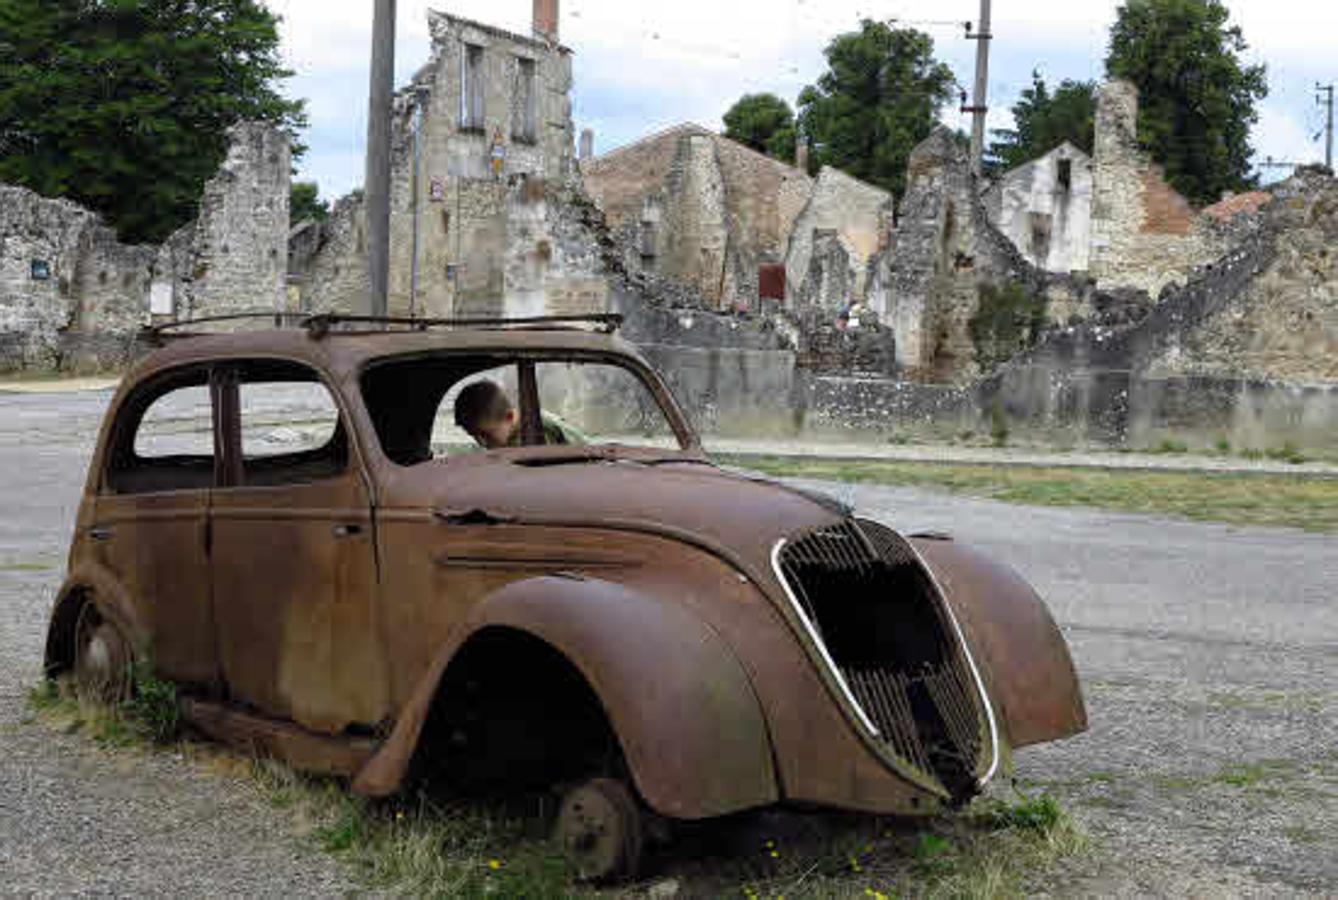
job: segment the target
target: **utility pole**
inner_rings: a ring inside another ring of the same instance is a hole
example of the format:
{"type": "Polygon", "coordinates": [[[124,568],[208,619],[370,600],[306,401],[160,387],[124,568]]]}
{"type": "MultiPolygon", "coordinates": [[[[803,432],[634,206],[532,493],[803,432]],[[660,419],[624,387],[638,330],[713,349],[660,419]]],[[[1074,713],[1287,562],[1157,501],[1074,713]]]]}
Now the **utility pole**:
{"type": "Polygon", "coordinates": [[[367,220],[369,289],[368,311],[370,315],[385,317],[388,313],[391,156],[391,131],[395,46],[396,0],[375,0],[371,60],[365,191],[365,205],[367,220]]]}
{"type": "Polygon", "coordinates": [[[1333,169],[1334,123],[1334,94],[1335,86],[1331,84],[1326,86],[1316,83],[1316,91],[1323,96],[1317,98],[1317,102],[1326,107],[1327,116],[1325,132],[1326,138],[1326,147],[1325,164],[1331,173],[1333,169]]]}
{"type": "Polygon", "coordinates": [[[978,41],[974,90],[971,107],[963,107],[963,112],[973,113],[973,125],[971,141],[972,168],[977,178],[982,175],[988,100],[988,75],[990,43],[993,38],[991,31],[991,0],[981,0],[978,29],[973,35],[970,23],[966,23],[966,39],[978,41]]]}

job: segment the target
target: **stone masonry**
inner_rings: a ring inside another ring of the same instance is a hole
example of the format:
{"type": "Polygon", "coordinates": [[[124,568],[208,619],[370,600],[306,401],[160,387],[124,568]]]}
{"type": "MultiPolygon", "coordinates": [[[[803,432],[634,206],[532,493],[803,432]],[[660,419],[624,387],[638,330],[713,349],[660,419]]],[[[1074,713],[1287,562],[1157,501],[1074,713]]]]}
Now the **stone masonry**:
{"type": "Polygon", "coordinates": [[[258,309],[268,311],[282,308],[287,251],[290,156],[287,135],[267,125],[245,124],[233,129],[231,150],[219,173],[206,185],[197,220],[176,233],[160,247],[123,245],[97,215],[67,201],[45,198],[22,188],[0,185],[0,369],[32,368],[102,369],[120,365],[136,351],[136,334],[153,319],[189,318],[258,309]]]}
{"type": "Polygon", "coordinates": [[[894,218],[893,196],[831,167],[823,167],[807,203],[792,229],[786,260],[787,307],[793,309],[816,307],[832,312],[851,302],[863,302],[867,299],[869,263],[877,253],[885,248],[894,218]]]}
{"type": "Polygon", "coordinates": [[[1137,288],[1156,298],[1167,284],[1183,285],[1198,268],[1221,256],[1227,249],[1211,218],[1199,216],[1188,201],[1167,184],[1162,169],[1150,160],[1137,141],[1138,91],[1130,82],[1115,80],[1102,84],[1097,97],[1096,145],[1094,155],[1090,273],[1102,289],[1137,288]]]}
{"type": "Polygon", "coordinates": [[[759,271],[764,266],[780,266],[786,261],[794,225],[810,200],[814,182],[806,173],[696,125],[684,124],[581,163],[583,187],[602,210],[626,250],[629,263],[677,280],[697,291],[715,308],[755,308],[759,293],[759,271]]]}

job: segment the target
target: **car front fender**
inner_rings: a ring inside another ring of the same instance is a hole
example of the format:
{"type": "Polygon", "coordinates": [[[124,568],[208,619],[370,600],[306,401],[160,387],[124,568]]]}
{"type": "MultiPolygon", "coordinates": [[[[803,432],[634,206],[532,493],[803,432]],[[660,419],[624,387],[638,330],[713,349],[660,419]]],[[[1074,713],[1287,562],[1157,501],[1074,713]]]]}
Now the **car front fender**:
{"type": "Polygon", "coordinates": [[[931,538],[911,538],[912,543],[933,574],[963,630],[974,657],[983,664],[982,675],[1011,747],[1015,748],[1068,737],[1087,730],[1087,718],[1079,681],[1065,640],[1041,598],[1017,572],[956,541],[931,538]]]}
{"type": "Polygon", "coordinates": [[[55,676],[73,665],[73,648],[74,630],[81,605],[90,599],[102,615],[117,625],[133,647],[142,652],[150,646],[151,632],[139,615],[136,607],[121,583],[109,569],[94,563],[84,563],[72,569],[59,590],[49,618],[44,657],[44,670],[48,676],[55,676]]]}
{"type": "Polygon", "coordinates": [[[641,796],[656,812],[678,819],[705,819],[776,802],[779,794],[765,717],[745,671],[718,633],[686,609],[610,582],[548,575],[507,585],[481,604],[445,645],[401,712],[390,738],[353,781],[356,792],[382,797],[400,788],[444,673],[470,637],[489,627],[522,631],[549,644],[579,670],[602,704],[641,796]]]}

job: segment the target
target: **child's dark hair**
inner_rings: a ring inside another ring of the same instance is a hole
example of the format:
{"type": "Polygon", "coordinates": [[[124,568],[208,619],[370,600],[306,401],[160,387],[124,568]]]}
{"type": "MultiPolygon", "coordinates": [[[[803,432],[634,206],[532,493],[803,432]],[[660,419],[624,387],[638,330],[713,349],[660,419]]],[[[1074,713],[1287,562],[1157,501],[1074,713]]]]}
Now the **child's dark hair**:
{"type": "Polygon", "coordinates": [[[481,423],[495,421],[507,415],[513,408],[505,391],[493,381],[484,380],[469,385],[462,389],[455,402],[454,411],[456,424],[463,429],[471,432],[481,423]]]}

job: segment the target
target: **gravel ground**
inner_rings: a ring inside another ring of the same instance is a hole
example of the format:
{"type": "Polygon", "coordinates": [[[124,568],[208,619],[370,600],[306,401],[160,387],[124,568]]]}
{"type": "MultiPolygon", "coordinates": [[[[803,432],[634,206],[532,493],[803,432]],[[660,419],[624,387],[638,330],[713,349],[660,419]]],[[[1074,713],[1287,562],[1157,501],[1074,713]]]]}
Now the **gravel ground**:
{"type": "MultiPolygon", "coordinates": [[[[1338,885],[1338,604],[1338,542],[1332,536],[1178,522],[1085,510],[1017,507],[908,489],[820,484],[821,488],[904,530],[948,530],[1012,563],[1044,593],[1070,640],[1086,688],[1091,732],[1068,742],[1020,751],[1017,762],[1022,784],[1057,792],[1095,838],[1094,851],[1066,868],[1050,888],[1056,895],[1123,896],[1321,895],[1338,885]]],[[[91,446],[107,394],[0,395],[0,494],[8,502],[0,526],[0,891],[17,894],[218,895],[331,895],[355,889],[341,868],[297,835],[288,816],[269,807],[249,783],[168,754],[118,754],[28,723],[23,696],[38,674],[46,614],[58,581],[91,446]]]]}

